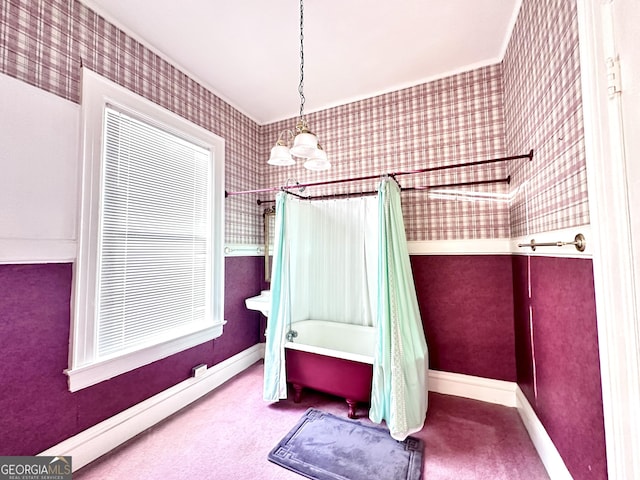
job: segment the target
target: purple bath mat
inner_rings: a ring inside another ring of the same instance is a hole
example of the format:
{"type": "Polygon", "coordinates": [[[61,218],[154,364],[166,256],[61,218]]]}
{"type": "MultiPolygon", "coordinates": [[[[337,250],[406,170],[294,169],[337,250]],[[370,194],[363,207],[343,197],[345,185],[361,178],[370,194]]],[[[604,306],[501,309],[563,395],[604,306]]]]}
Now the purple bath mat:
{"type": "Polygon", "coordinates": [[[386,428],[366,425],[330,414],[316,409],[310,408],[292,429],[267,456],[270,461],[306,477],[317,480],[421,480],[423,445],[421,440],[411,437],[401,442],[393,439],[386,428]]]}

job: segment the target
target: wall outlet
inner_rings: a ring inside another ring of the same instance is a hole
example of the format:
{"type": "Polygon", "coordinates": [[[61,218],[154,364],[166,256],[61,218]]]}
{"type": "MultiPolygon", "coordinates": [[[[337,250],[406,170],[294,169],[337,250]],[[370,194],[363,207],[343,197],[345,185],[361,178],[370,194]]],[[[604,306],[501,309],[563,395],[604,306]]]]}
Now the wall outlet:
{"type": "Polygon", "coordinates": [[[194,378],[200,377],[201,376],[205,373],[208,368],[207,364],[201,364],[192,368],[192,372],[191,376],[194,378]]]}

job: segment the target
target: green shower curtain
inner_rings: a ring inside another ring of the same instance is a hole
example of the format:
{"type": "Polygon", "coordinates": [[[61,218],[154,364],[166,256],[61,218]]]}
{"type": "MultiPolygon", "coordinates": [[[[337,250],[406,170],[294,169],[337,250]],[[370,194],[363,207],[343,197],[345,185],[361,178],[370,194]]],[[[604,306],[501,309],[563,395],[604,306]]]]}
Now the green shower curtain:
{"type": "Polygon", "coordinates": [[[409,435],[418,431],[423,427],[427,409],[427,388],[428,354],[409,258],[400,200],[400,189],[395,182],[385,178],[380,184],[378,194],[379,235],[377,341],[374,358],[370,418],[375,424],[385,420],[393,438],[403,440],[409,435]]]}
{"type": "MultiPolygon", "coordinates": [[[[400,201],[400,190],[395,182],[386,179],[381,182],[378,192],[378,263],[376,292],[369,292],[377,299],[376,344],[374,354],[370,419],[378,424],[385,420],[393,438],[400,440],[421,429],[424,423],[427,407],[427,376],[428,366],[427,347],[421,321],[409,258],[400,201]]],[[[285,337],[292,315],[291,281],[293,264],[290,256],[294,249],[287,237],[287,216],[287,193],[281,192],[276,199],[276,220],[271,288],[271,305],[266,334],[263,398],[268,401],[277,401],[287,397],[284,349],[285,337]]],[[[295,215],[288,220],[295,222],[295,215]]]]}
{"type": "Polygon", "coordinates": [[[286,329],[289,324],[291,307],[290,296],[290,279],[288,245],[286,238],[286,214],[287,194],[281,191],[276,198],[276,222],[274,236],[273,266],[271,284],[271,302],[266,331],[265,361],[263,391],[263,398],[267,401],[276,401],[287,398],[286,374],[285,369],[284,348],[286,329]]]}

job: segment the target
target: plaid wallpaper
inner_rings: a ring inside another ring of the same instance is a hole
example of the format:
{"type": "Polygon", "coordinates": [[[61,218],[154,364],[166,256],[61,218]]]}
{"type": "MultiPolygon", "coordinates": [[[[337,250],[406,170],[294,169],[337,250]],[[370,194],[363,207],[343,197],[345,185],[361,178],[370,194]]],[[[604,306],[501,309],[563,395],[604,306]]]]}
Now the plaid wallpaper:
{"type": "Polygon", "coordinates": [[[518,161],[513,171],[513,184],[517,189],[510,210],[512,237],[581,225],[589,223],[586,170],[584,147],[576,0],[524,0],[503,63],[506,130],[506,148],[510,151],[536,149],[533,162],[518,161]]]}
{"type": "MultiPolygon", "coordinates": [[[[259,126],[173,66],[77,1],[73,0],[1,0],[0,5],[0,71],[76,103],[80,101],[80,72],[81,62],[90,69],[224,138],[226,142],[226,190],[254,189],[259,187],[258,164],[259,126]]],[[[262,215],[254,200],[248,197],[226,199],[226,241],[232,243],[260,243],[262,239],[262,215]]]]}
{"type": "MultiPolygon", "coordinates": [[[[3,0],[0,4],[0,71],[77,103],[80,99],[80,62],[87,67],[226,139],[226,190],[234,191],[284,185],[289,181],[308,182],[389,173],[525,153],[535,148],[534,162],[523,161],[449,170],[438,173],[397,177],[401,185],[407,187],[512,177],[511,185],[500,184],[472,187],[467,190],[517,194],[510,205],[496,202],[433,199],[424,192],[403,192],[403,206],[408,240],[502,238],[589,223],[582,125],[576,10],[575,0],[524,1],[503,63],[307,115],[310,126],[319,137],[333,165],[329,172],[310,172],[300,165],[276,168],[265,163],[281,129],[294,128],[295,119],[260,126],[76,0],[3,0]]],[[[257,195],[234,196],[226,199],[226,241],[232,243],[262,243],[262,208],[256,204],[257,195]]],[[[353,193],[376,188],[376,180],[307,189],[309,194],[353,193]]],[[[261,199],[274,198],[266,193],[261,199]]]]}
{"type": "MultiPolygon", "coordinates": [[[[262,126],[259,155],[265,186],[282,186],[293,180],[303,183],[389,173],[495,158],[515,153],[528,153],[528,148],[521,152],[507,152],[504,145],[504,128],[502,72],[500,65],[494,65],[409,88],[307,115],[310,129],[317,134],[333,166],[327,172],[312,172],[302,168],[302,162],[290,167],[277,167],[266,164],[271,148],[275,143],[281,130],[294,128],[296,118],[262,126]]],[[[402,201],[408,240],[504,238],[509,236],[509,210],[507,204],[487,201],[474,202],[432,199],[424,191],[402,193],[402,201]]],[[[436,173],[396,177],[403,187],[456,183],[506,177],[511,166],[504,162],[487,166],[447,170],[436,173]]],[[[308,190],[303,194],[319,195],[335,193],[354,193],[375,189],[378,180],[317,187],[308,190]]],[[[507,193],[506,183],[466,188],[473,190],[507,193]]],[[[261,199],[274,198],[266,193],[261,199]]]]}

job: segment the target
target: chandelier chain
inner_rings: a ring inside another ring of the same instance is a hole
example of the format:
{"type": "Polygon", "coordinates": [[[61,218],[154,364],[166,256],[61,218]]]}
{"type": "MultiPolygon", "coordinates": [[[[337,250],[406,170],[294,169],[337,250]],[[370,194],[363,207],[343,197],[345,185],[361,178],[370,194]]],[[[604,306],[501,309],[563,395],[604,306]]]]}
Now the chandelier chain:
{"type": "Polygon", "coordinates": [[[300,97],[300,110],[299,114],[302,121],[304,114],[304,106],[305,102],[304,89],[304,35],[303,31],[304,19],[304,15],[303,0],[300,0],[300,81],[298,89],[300,97]]]}
{"type": "Polygon", "coordinates": [[[315,171],[321,171],[329,169],[331,165],[324,150],[320,144],[316,135],[310,131],[304,116],[305,97],[304,92],[304,0],[299,0],[300,12],[300,20],[299,24],[300,32],[299,38],[300,42],[300,79],[298,89],[300,100],[299,118],[294,129],[283,130],[278,137],[276,144],[271,150],[271,154],[267,163],[271,165],[288,166],[297,164],[295,158],[305,159],[304,168],[315,171]]]}

